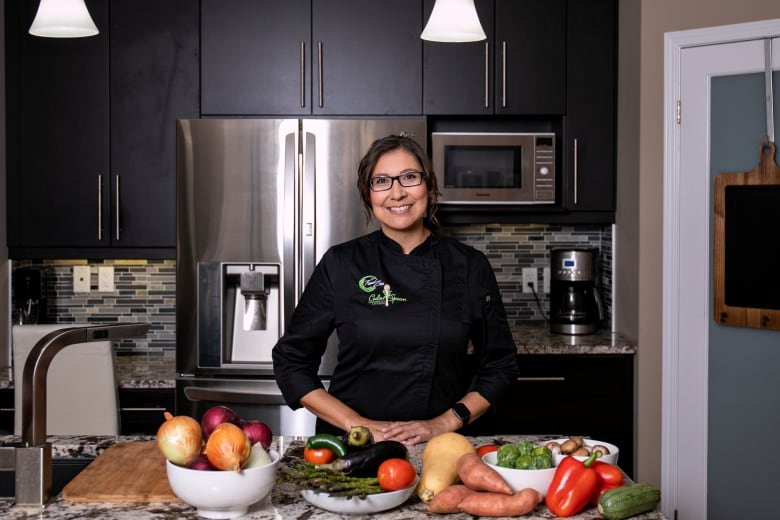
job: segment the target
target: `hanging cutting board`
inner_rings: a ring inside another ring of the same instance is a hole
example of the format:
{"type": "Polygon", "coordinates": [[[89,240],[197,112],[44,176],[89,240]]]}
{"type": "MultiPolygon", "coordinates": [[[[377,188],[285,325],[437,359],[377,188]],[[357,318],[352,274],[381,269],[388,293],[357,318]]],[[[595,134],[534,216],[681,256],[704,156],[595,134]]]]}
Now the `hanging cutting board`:
{"type": "Polygon", "coordinates": [[[759,164],[751,171],[736,173],[722,173],[714,176],[714,219],[713,306],[715,322],[722,325],[780,330],[780,279],[776,275],[774,267],[780,254],[780,243],[778,229],[780,222],[780,169],[775,161],[775,143],[769,142],[761,145],[759,152],[759,164]]]}
{"type": "Polygon", "coordinates": [[[120,443],[112,445],[101,454],[70,482],[63,488],[62,495],[64,499],[73,502],[182,502],[174,494],[169,485],[166,472],[165,459],[159,450],[155,441],[140,441],[120,443]]]}

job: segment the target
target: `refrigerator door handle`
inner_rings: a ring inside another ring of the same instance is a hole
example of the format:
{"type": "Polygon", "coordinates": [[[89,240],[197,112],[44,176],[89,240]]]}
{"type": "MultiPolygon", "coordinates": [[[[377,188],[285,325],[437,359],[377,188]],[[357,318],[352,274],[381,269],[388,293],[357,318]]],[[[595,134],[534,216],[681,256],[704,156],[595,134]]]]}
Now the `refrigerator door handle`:
{"type": "Polygon", "coordinates": [[[208,401],[232,403],[252,404],[261,405],[287,405],[280,392],[264,392],[264,393],[218,389],[188,387],[183,390],[185,395],[189,400],[196,401],[208,401]]]}
{"type": "Polygon", "coordinates": [[[313,272],[316,261],[315,243],[316,239],[316,223],[315,216],[316,208],[315,201],[317,169],[317,137],[315,133],[309,132],[304,132],[303,153],[303,163],[301,211],[302,216],[300,232],[301,242],[301,255],[299,259],[301,268],[301,285],[302,289],[313,272]]]}

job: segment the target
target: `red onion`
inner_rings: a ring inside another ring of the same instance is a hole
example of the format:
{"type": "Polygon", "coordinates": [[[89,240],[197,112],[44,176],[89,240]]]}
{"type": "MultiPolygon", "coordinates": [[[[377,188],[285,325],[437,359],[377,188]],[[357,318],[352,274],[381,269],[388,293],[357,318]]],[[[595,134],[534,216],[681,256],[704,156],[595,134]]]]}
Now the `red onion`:
{"type": "Polygon", "coordinates": [[[252,445],[260,443],[264,450],[268,450],[271,444],[273,434],[270,428],[263,422],[253,420],[251,421],[242,421],[241,426],[242,429],[249,439],[252,445]]]}
{"type": "Polygon", "coordinates": [[[207,440],[210,435],[219,424],[226,423],[230,423],[240,427],[241,423],[241,420],[237,413],[225,406],[220,405],[209,408],[203,415],[200,423],[204,440],[207,440]]]}
{"type": "Polygon", "coordinates": [[[201,453],[188,465],[188,469],[199,470],[204,470],[208,471],[215,470],[214,466],[209,462],[208,458],[205,454],[201,453]]]}

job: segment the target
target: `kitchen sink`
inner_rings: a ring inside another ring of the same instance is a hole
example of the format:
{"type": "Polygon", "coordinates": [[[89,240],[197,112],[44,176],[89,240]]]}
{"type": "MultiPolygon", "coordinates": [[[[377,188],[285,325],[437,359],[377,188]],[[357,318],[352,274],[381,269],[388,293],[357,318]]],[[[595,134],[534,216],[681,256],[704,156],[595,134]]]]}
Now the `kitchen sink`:
{"type": "MultiPolygon", "coordinates": [[[[50,496],[54,497],[61,492],[65,485],[69,482],[94,460],[94,457],[81,457],[79,458],[56,458],[52,459],[52,487],[50,496]]],[[[0,497],[15,497],[15,471],[11,470],[0,471],[0,497]]]]}

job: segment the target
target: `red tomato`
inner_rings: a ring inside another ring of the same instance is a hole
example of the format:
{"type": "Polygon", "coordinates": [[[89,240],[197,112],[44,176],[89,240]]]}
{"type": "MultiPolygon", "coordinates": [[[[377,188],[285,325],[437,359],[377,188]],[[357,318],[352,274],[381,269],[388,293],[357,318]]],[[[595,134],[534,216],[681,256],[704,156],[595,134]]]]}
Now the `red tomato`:
{"type": "Polygon", "coordinates": [[[478,447],[476,450],[477,455],[480,457],[484,456],[485,454],[493,452],[498,450],[498,445],[493,444],[489,444],[487,445],[483,445],[478,447]]]}
{"type": "Polygon", "coordinates": [[[331,450],[326,448],[312,448],[304,447],[304,460],[315,465],[324,464],[334,461],[336,457],[335,453],[331,450]]]}
{"type": "Polygon", "coordinates": [[[415,480],[417,476],[416,468],[409,461],[398,458],[384,460],[378,469],[377,476],[380,487],[386,491],[395,491],[409,487],[415,480]]]}

